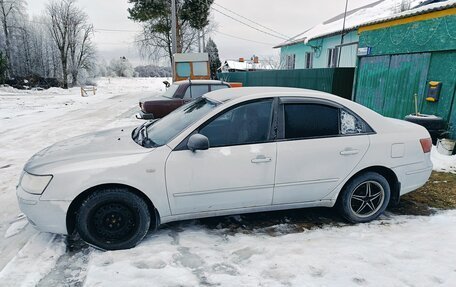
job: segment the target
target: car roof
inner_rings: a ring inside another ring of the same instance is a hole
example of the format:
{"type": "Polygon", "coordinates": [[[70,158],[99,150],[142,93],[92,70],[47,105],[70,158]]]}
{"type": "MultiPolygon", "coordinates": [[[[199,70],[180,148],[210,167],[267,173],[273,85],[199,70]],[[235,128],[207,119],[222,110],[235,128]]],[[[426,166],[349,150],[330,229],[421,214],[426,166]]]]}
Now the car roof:
{"type": "Polygon", "coordinates": [[[293,96],[297,95],[304,96],[310,96],[333,100],[341,99],[339,97],[324,92],[307,89],[296,88],[280,87],[240,87],[242,88],[223,89],[215,91],[205,94],[205,97],[211,100],[218,102],[226,102],[232,100],[237,99],[244,96],[258,96],[263,95],[276,94],[282,96],[286,96],[288,95],[293,96]]]}
{"type": "Polygon", "coordinates": [[[193,84],[197,84],[201,85],[208,84],[228,84],[224,82],[219,80],[190,80],[192,81],[187,80],[183,80],[181,81],[177,81],[172,84],[174,84],[178,85],[187,84],[191,82],[193,84]]]}

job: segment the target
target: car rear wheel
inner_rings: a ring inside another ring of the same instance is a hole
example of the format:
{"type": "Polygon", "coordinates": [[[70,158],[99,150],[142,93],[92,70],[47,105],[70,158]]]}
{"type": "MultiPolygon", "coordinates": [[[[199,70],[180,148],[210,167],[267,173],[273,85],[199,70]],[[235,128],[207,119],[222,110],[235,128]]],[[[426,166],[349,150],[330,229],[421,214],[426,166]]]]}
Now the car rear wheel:
{"type": "Polygon", "coordinates": [[[359,223],[372,221],[382,214],[388,205],[391,193],[388,181],[380,174],[373,172],[366,172],[352,179],[342,191],[339,204],[341,213],[344,218],[353,223],[359,223]]]}
{"type": "Polygon", "coordinates": [[[109,250],[127,249],[136,246],[144,237],[147,233],[149,229],[151,218],[147,204],[138,196],[124,189],[105,189],[93,193],[82,203],[77,216],[76,227],[82,239],[88,243],[102,249],[109,250]]]}

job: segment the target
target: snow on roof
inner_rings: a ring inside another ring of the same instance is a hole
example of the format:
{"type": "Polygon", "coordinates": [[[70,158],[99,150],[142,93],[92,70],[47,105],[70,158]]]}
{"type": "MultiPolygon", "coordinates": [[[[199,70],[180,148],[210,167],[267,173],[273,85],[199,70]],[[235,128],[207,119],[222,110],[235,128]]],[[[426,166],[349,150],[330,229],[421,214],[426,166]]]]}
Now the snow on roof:
{"type": "MultiPolygon", "coordinates": [[[[345,30],[350,31],[362,26],[420,14],[428,13],[434,11],[442,10],[456,6],[456,0],[445,0],[441,1],[423,0],[379,0],[364,6],[348,11],[345,26],[345,30]]],[[[343,13],[322,23],[317,25],[294,37],[289,40],[274,47],[277,48],[302,42],[306,43],[311,40],[325,36],[341,33],[343,27],[344,13],[343,13]]]]}
{"type": "Polygon", "coordinates": [[[428,4],[425,3],[430,1],[418,0],[422,5],[415,6],[415,8],[383,18],[373,20],[365,23],[360,26],[366,26],[378,23],[385,22],[397,19],[405,18],[417,15],[419,15],[451,8],[456,7],[456,0],[449,0],[428,4]]]}
{"type": "Polygon", "coordinates": [[[270,64],[263,62],[258,63],[246,62],[248,61],[242,62],[231,60],[227,60],[222,64],[221,69],[222,71],[231,69],[238,70],[250,70],[254,69],[259,70],[273,69],[274,67],[270,64]]]}

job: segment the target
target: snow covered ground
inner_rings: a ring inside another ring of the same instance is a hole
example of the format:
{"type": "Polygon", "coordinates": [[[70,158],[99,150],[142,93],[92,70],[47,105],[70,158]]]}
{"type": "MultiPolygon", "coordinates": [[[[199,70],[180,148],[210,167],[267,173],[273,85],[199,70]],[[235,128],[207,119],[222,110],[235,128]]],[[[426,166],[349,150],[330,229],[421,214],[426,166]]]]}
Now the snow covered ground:
{"type": "MultiPolygon", "coordinates": [[[[431,217],[387,215],[372,223],[360,225],[347,225],[337,221],[307,228],[298,228],[297,224],[285,216],[279,224],[274,223],[266,227],[242,228],[250,216],[228,217],[238,227],[233,231],[223,218],[214,219],[215,224],[207,224],[203,221],[186,221],[165,225],[156,233],[148,235],[142,244],[129,251],[101,252],[78,242],[70,242],[68,248],[64,237],[35,231],[19,211],[15,195],[15,186],[24,163],[34,153],[54,142],[85,133],[115,126],[142,122],[134,118],[138,100],[158,95],[163,87],[162,79],[101,79],[98,83],[98,95],[81,98],[78,89],[37,91],[21,91],[0,87],[0,208],[0,286],[382,286],[456,286],[456,211],[440,211],[431,217]]],[[[438,155],[433,148],[433,160],[439,170],[455,171],[455,158],[438,155]]]]}
{"type": "Polygon", "coordinates": [[[456,174],[456,155],[450,156],[440,154],[435,146],[433,146],[432,149],[431,157],[435,171],[444,172],[448,172],[456,174]]]}

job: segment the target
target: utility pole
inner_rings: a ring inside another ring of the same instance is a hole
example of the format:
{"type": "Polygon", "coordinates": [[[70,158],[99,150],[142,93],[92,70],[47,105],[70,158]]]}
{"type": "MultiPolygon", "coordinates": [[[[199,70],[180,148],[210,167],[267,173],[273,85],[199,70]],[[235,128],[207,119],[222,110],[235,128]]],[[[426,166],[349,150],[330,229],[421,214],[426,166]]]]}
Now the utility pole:
{"type": "Polygon", "coordinates": [[[340,47],[338,53],[338,60],[337,67],[341,66],[340,65],[341,56],[342,52],[342,47],[344,39],[345,30],[346,20],[348,5],[348,1],[350,0],[346,0],[345,7],[344,17],[343,20],[343,24],[341,38],[340,47]]]}
{"type": "Polygon", "coordinates": [[[172,51],[174,55],[177,51],[177,41],[176,37],[177,33],[177,24],[176,5],[176,0],[171,0],[172,20],[172,43],[172,51]]]}
{"type": "Polygon", "coordinates": [[[198,30],[198,51],[200,54],[202,50],[201,47],[201,32],[202,31],[198,30]]]}
{"type": "Polygon", "coordinates": [[[202,34],[202,39],[203,51],[205,54],[206,50],[206,46],[205,35],[204,29],[203,27],[202,34]]]}

